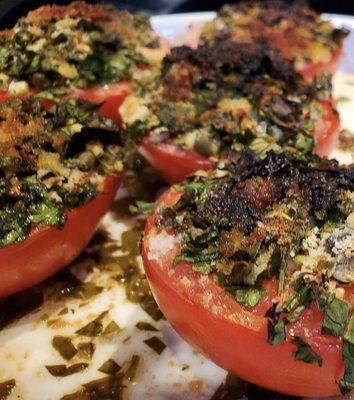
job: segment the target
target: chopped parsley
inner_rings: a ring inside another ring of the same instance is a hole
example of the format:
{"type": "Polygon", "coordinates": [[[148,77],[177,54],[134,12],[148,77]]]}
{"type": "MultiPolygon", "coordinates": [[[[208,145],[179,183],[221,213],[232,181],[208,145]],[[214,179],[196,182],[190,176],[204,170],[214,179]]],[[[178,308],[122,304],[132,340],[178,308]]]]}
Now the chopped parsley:
{"type": "Polygon", "coordinates": [[[159,48],[160,44],[157,35],[152,29],[148,18],[140,15],[135,16],[127,12],[120,11],[112,7],[85,4],[84,2],[75,2],[67,6],[48,6],[40,8],[19,19],[10,34],[8,32],[0,34],[0,69],[8,80],[20,81],[25,80],[33,87],[47,93],[53,91],[62,96],[67,89],[84,88],[94,85],[102,86],[107,83],[131,79],[136,68],[152,64],[155,60],[149,55],[149,51],[159,48]]]}
{"type": "Polygon", "coordinates": [[[294,351],[294,355],[295,359],[302,361],[309,364],[317,364],[320,368],[322,365],[323,361],[321,357],[313,350],[309,344],[305,342],[302,338],[299,337],[295,337],[292,341],[292,343],[296,345],[297,347],[298,348],[294,351]]]}
{"type": "Polygon", "coordinates": [[[65,224],[68,211],[90,201],[102,190],[101,185],[106,175],[114,173],[116,161],[122,158],[121,139],[116,127],[108,120],[98,116],[95,112],[96,106],[82,101],[71,100],[63,101],[46,110],[39,100],[32,97],[25,100],[13,98],[0,105],[0,132],[3,139],[0,144],[0,228],[0,247],[24,240],[33,227],[53,226],[59,228],[65,224]]]}
{"type": "MultiPolygon", "coordinates": [[[[342,296],[346,289],[345,284],[354,282],[352,271],[351,256],[354,252],[354,228],[351,223],[354,201],[354,170],[352,166],[342,167],[335,161],[309,156],[304,160],[302,156],[285,152],[278,154],[272,151],[262,158],[250,149],[234,154],[232,161],[220,163],[217,169],[207,175],[197,175],[174,187],[182,194],[173,206],[160,205],[156,210],[156,222],[159,229],[173,230],[180,239],[181,250],[174,260],[174,265],[187,260],[195,272],[209,276],[243,307],[255,307],[264,298],[267,291],[266,280],[277,280],[282,300],[274,303],[265,315],[268,320],[268,340],[271,345],[277,345],[287,340],[287,326],[292,325],[314,304],[323,312],[322,334],[344,337],[343,355],[346,367],[345,377],[341,382],[341,388],[352,386],[352,323],[348,324],[352,311],[351,305],[342,296]]],[[[312,347],[301,338],[295,337],[292,342],[297,347],[293,354],[295,359],[321,366],[322,360],[312,347]]]]}

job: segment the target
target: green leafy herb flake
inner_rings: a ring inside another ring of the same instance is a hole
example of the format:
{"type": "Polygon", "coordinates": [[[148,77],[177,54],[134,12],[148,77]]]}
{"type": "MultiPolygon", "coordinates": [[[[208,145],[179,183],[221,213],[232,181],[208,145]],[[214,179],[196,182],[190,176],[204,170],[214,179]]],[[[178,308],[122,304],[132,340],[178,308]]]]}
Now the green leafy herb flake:
{"type": "Polygon", "coordinates": [[[344,394],[354,389],[354,316],[351,316],[347,329],[344,336],[343,353],[343,359],[345,367],[345,371],[343,379],[339,381],[339,386],[342,393],[344,394]]]}
{"type": "Polygon", "coordinates": [[[154,326],[147,322],[141,321],[140,321],[135,325],[139,330],[146,331],[159,331],[154,326]]]}
{"type": "Polygon", "coordinates": [[[88,368],[89,364],[85,363],[77,363],[68,367],[64,364],[60,365],[47,365],[46,368],[51,375],[57,377],[64,377],[78,373],[83,371],[88,368]]]}
{"type": "Polygon", "coordinates": [[[85,343],[80,343],[78,346],[79,355],[85,359],[90,360],[91,360],[95,351],[95,344],[91,342],[83,342],[85,343]]]}
{"type": "Polygon", "coordinates": [[[103,326],[102,321],[104,317],[108,314],[108,311],[106,311],[102,313],[96,318],[77,331],[76,332],[78,335],[90,337],[95,337],[100,336],[103,330],[103,326]]]}
{"type": "Polygon", "coordinates": [[[106,327],[103,332],[102,334],[105,335],[117,334],[118,333],[122,330],[118,324],[114,321],[112,320],[106,327]]]}
{"type": "Polygon", "coordinates": [[[62,336],[54,336],[52,340],[52,345],[59,353],[65,360],[69,360],[74,357],[77,353],[78,351],[74,345],[73,344],[70,338],[62,336]]]}
{"type": "Polygon", "coordinates": [[[333,298],[330,303],[327,304],[324,311],[325,315],[322,324],[322,334],[329,334],[338,337],[342,335],[346,326],[348,319],[350,307],[348,303],[334,297],[333,298]]]}
{"type": "Polygon", "coordinates": [[[286,337],[285,326],[285,322],[286,321],[282,320],[274,324],[272,321],[268,320],[268,342],[272,345],[276,345],[280,343],[285,342],[284,341],[286,337]]]}
{"type": "Polygon", "coordinates": [[[111,375],[115,375],[121,368],[117,362],[111,358],[110,358],[102,364],[100,368],[97,370],[99,371],[106,374],[111,375]]]}
{"type": "Polygon", "coordinates": [[[292,341],[292,343],[296,345],[297,349],[293,352],[295,359],[302,361],[309,364],[317,364],[320,368],[322,365],[323,361],[321,357],[313,350],[309,344],[305,342],[302,338],[296,336],[292,341]]]}
{"type": "Polygon", "coordinates": [[[166,347],[166,346],[158,337],[154,336],[149,339],[145,340],[144,343],[146,344],[153,350],[158,354],[161,354],[164,350],[166,347]]]}

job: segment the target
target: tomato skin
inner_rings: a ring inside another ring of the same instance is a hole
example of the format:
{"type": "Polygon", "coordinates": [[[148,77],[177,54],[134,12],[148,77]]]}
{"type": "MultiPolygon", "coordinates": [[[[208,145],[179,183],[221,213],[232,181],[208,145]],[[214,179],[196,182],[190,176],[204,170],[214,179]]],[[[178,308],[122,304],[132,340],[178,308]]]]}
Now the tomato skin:
{"type": "MultiPolygon", "coordinates": [[[[265,301],[254,309],[247,309],[241,306],[229,296],[210,278],[193,272],[189,263],[182,262],[173,267],[173,259],[179,253],[178,244],[170,245],[163,256],[150,253],[150,241],[158,231],[154,214],[147,221],[142,248],[142,253],[146,274],[155,297],[163,313],[180,335],[193,346],[222,367],[245,380],[272,390],[292,395],[310,397],[322,397],[338,395],[340,390],[335,382],[343,376],[342,341],[334,337],[320,334],[322,314],[313,303],[311,310],[307,310],[295,325],[288,329],[288,338],[284,343],[274,346],[269,345],[267,341],[267,320],[264,316],[264,310],[271,305],[276,283],[268,282],[266,288],[268,295],[265,301]],[[322,367],[295,360],[292,354],[296,347],[290,341],[290,335],[298,335],[305,339],[323,359],[322,367]]],[[[173,187],[160,198],[159,204],[171,205],[175,203],[180,196],[173,187]]]]}
{"type": "MultiPolygon", "coordinates": [[[[193,174],[198,170],[210,170],[215,164],[215,162],[193,150],[183,149],[172,142],[168,142],[154,143],[149,140],[149,135],[146,135],[143,139],[140,147],[139,152],[154,168],[160,176],[170,184],[175,184],[181,182],[188,176],[193,174]]],[[[338,140],[340,123],[338,114],[334,109],[333,105],[334,103],[332,99],[320,101],[324,113],[323,118],[316,123],[315,128],[312,134],[316,141],[315,152],[321,156],[328,156],[333,150],[338,140]]]]}
{"type": "Polygon", "coordinates": [[[318,77],[324,74],[333,74],[337,71],[343,52],[343,42],[341,42],[337,49],[333,51],[331,59],[327,63],[319,62],[315,63],[313,62],[309,62],[305,63],[303,67],[298,70],[298,71],[303,77],[306,81],[310,82],[316,78],[314,77],[318,77]]]}
{"type": "Polygon", "coordinates": [[[84,100],[94,104],[99,104],[100,106],[97,112],[99,116],[107,117],[120,126],[122,122],[119,111],[119,107],[122,103],[126,96],[132,92],[132,88],[129,82],[116,82],[114,83],[105,85],[102,87],[93,87],[85,89],[76,90],[69,95],[68,98],[75,98],[84,100]]]}
{"type": "Polygon", "coordinates": [[[60,229],[53,227],[49,227],[32,230],[27,238],[21,242],[15,243],[0,249],[0,299],[39,283],[69,264],[81,253],[92,237],[101,219],[108,209],[119,187],[121,177],[117,176],[110,176],[105,179],[103,191],[88,203],[67,213],[67,220],[64,226],[60,229]]]}
{"type": "Polygon", "coordinates": [[[181,182],[188,176],[199,170],[209,170],[213,167],[215,163],[206,157],[193,150],[185,150],[172,143],[168,143],[164,142],[155,144],[150,141],[148,136],[145,136],[139,149],[139,152],[169,184],[173,184],[181,182]]]}
{"type": "Polygon", "coordinates": [[[321,103],[323,110],[323,118],[316,123],[314,132],[312,134],[315,139],[316,143],[315,147],[315,151],[318,155],[322,157],[329,156],[334,149],[337,143],[340,131],[340,121],[339,116],[337,112],[334,108],[334,100],[332,99],[321,101],[321,103]]]}

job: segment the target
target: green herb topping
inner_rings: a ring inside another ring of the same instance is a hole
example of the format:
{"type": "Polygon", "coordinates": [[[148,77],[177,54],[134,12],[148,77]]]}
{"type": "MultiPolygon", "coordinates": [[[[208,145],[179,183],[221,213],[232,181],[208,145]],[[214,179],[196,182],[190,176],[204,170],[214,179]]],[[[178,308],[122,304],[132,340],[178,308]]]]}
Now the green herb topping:
{"type": "Polygon", "coordinates": [[[25,239],[33,226],[49,226],[62,227],[66,221],[66,212],[91,200],[102,190],[103,181],[107,175],[116,173],[116,162],[121,159],[121,139],[118,130],[110,121],[96,115],[94,105],[80,101],[72,100],[64,101],[48,110],[44,109],[40,102],[31,96],[26,100],[14,98],[0,105],[0,231],[0,247],[25,239]]]}
{"type": "Polygon", "coordinates": [[[268,0],[264,1],[246,1],[233,5],[224,5],[213,20],[205,24],[201,36],[202,43],[214,43],[229,39],[236,42],[265,41],[280,51],[285,58],[294,61],[297,68],[301,69],[310,62],[317,63],[325,63],[330,61],[333,53],[340,48],[343,38],[348,35],[348,30],[335,28],[331,22],[325,20],[313,10],[296,2],[290,5],[282,1],[268,0]]]}
{"type": "Polygon", "coordinates": [[[160,46],[159,39],[150,26],[149,19],[142,15],[134,16],[127,12],[119,11],[113,7],[90,5],[83,2],[74,2],[67,6],[45,6],[29,13],[26,17],[19,19],[12,31],[5,31],[0,34],[0,68],[2,73],[1,78],[5,85],[14,81],[24,80],[28,82],[30,86],[41,90],[52,89],[56,87],[81,88],[123,80],[129,80],[138,68],[154,63],[154,50],[158,50],[160,46]]]}
{"type": "MultiPolygon", "coordinates": [[[[289,153],[268,152],[265,158],[261,158],[249,149],[235,154],[229,163],[219,163],[219,168],[208,174],[200,174],[174,187],[181,195],[177,203],[170,207],[162,205],[157,208],[157,225],[160,229],[173,230],[181,245],[180,253],[174,260],[175,265],[184,260],[191,263],[193,270],[201,274],[210,275],[230,295],[243,306],[250,308],[257,306],[262,300],[266,291],[265,280],[276,281],[279,297],[275,296],[273,306],[267,311],[269,344],[276,345],[286,340],[287,326],[292,324],[315,302],[319,310],[323,312],[322,333],[338,337],[344,337],[344,358],[347,371],[340,387],[351,387],[353,359],[352,344],[352,306],[346,294],[354,281],[354,166],[340,167],[336,161],[323,159],[312,156],[305,161],[300,157],[289,153]]],[[[298,347],[294,352],[294,357],[305,362],[322,365],[322,360],[303,339],[296,337],[292,342],[298,347]]]]}
{"type": "Polygon", "coordinates": [[[249,147],[263,155],[271,149],[277,152],[286,147],[304,154],[311,152],[314,146],[314,140],[311,134],[316,130],[317,124],[329,112],[334,111],[330,102],[331,84],[328,77],[324,77],[312,83],[305,82],[301,76],[295,72],[293,65],[265,43],[236,43],[228,39],[212,45],[206,44],[194,49],[185,46],[173,48],[171,54],[165,57],[161,80],[157,80],[156,88],[147,90],[140,98],[135,94],[127,96],[120,109],[126,129],[133,135],[150,130],[150,139],[153,143],[164,142],[172,142],[187,149],[194,149],[199,153],[208,157],[227,155],[231,151],[249,147]]]}

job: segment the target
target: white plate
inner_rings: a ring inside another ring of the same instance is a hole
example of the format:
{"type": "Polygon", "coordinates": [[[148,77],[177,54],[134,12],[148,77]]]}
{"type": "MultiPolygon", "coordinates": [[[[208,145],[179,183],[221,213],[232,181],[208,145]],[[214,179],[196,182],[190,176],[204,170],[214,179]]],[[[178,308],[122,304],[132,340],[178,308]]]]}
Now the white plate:
{"type": "MultiPolygon", "coordinates": [[[[126,300],[124,290],[117,283],[104,291],[88,304],[80,307],[80,302],[76,300],[66,302],[47,304],[37,312],[18,321],[0,333],[0,382],[15,378],[18,385],[9,400],[59,400],[63,395],[77,390],[80,384],[104,376],[96,370],[107,359],[111,357],[121,364],[133,354],[139,354],[142,358],[134,384],[130,385],[125,395],[126,400],[206,400],[210,398],[227,373],[207,360],[191,348],[177,335],[166,321],[155,322],[138,306],[126,300]],[[72,335],[78,327],[82,326],[94,316],[109,307],[111,318],[120,325],[123,331],[110,340],[102,338],[95,340],[97,348],[90,368],[84,372],[64,378],[53,378],[45,369],[44,365],[63,364],[63,359],[52,349],[51,342],[53,335],[72,335]],[[161,330],[156,334],[168,345],[160,357],[156,356],[143,342],[151,333],[136,331],[135,323],[142,320],[155,324],[161,330]],[[76,311],[68,317],[61,317],[69,323],[56,329],[47,326],[40,318],[46,313],[56,315],[65,305],[76,311]]],[[[202,23],[213,17],[214,13],[194,13],[152,17],[152,23],[157,31],[171,41],[174,45],[181,44],[189,39],[186,34],[190,23],[202,23]]],[[[353,124],[354,97],[353,88],[354,76],[341,73],[336,76],[336,95],[350,97],[350,102],[338,103],[345,124],[349,127],[353,124]]],[[[354,54],[350,54],[354,46],[354,36],[352,33],[345,43],[345,55],[340,70],[347,73],[354,72],[354,54]]],[[[135,221],[116,222],[109,214],[102,224],[118,241],[123,230],[135,221]]],[[[339,26],[344,26],[354,31],[354,18],[337,15],[326,16],[339,26]]],[[[98,272],[98,277],[102,283],[106,282],[105,274],[98,272]]],[[[74,271],[80,274],[80,266],[73,266],[74,271]]]]}

